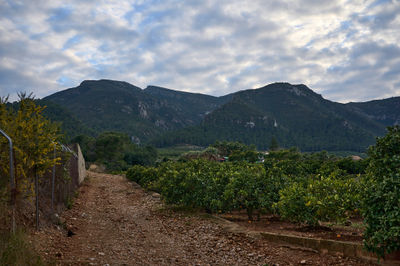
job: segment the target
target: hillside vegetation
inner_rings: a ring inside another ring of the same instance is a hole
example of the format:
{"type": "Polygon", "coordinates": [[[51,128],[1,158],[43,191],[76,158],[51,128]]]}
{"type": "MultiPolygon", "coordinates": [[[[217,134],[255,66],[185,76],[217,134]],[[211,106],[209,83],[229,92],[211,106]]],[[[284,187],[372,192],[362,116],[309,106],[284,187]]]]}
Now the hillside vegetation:
{"type": "Polygon", "coordinates": [[[106,131],[118,131],[126,133],[137,138],[142,141],[145,141],[152,137],[159,136],[164,132],[196,124],[201,121],[203,116],[217,107],[223,100],[219,101],[217,97],[173,91],[158,87],[151,86],[144,90],[125,82],[105,80],[98,81],[84,81],[77,87],[58,92],[43,99],[54,102],[69,110],[74,114],[89,127],[99,133],[106,131]]]}
{"type": "MultiPolygon", "coordinates": [[[[84,81],[77,87],[56,93],[43,99],[56,103],[79,119],[86,127],[74,128],[70,126],[64,126],[71,137],[82,134],[89,135],[94,131],[96,135],[106,131],[118,131],[123,132],[134,138],[136,142],[153,144],[162,147],[184,144],[207,146],[218,140],[240,141],[246,144],[255,144],[258,149],[266,149],[274,136],[283,147],[295,146],[304,151],[317,151],[321,150],[365,152],[368,147],[374,143],[375,137],[384,135],[386,126],[396,124],[400,119],[400,97],[364,103],[341,104],[327,100],[304,85],[294,85],[287,83],[274,83],[258,89],[241,91],[221,97],[177,91],[155,86],[150,86],[143,90],[126,82],[107,80],[84,81]]],[[[49,114],[64,124],[69,124],[61,117],[49,114]]]]}

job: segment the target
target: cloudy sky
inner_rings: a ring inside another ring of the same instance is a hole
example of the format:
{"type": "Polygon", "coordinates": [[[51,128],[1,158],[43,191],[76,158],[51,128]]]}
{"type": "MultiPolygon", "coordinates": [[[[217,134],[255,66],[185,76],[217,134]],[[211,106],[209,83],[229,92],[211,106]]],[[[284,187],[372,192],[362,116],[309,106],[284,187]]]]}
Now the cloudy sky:
{"type": "Polygon", "coordinates": [[[305,84],[328,99],[342,102],[370,100],[400,95],[400,0],[286,0],[281,1],[205,0],[176,1],[172,0],[137,1],[111,0],[107,1],[81,0],[60,1],[28,0],[0,0],[0,97],[9,94],[14,100],[18,91],[32,92],[40,98],[60,90],[76,86],[85,79],[112,79],[126,81],[143,88],[149,85],[157,85],[173,89],[210,94],[217,96],[244,89],[256,88],[273,82],[282,81],[305,84]]]}

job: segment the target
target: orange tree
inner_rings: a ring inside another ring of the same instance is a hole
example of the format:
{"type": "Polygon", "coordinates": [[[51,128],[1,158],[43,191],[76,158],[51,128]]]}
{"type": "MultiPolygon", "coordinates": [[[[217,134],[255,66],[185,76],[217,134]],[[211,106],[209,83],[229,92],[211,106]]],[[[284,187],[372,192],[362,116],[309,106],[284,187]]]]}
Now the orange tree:
{"type": "Polygon", "coordinates": [[[366,171],[365,188],[362,211],[366,225],[366,229],[364,233],[365,243],[367,250],[374,252],[380,257],[384,257],[385,255],[400,249],[400,126],[389,127],[386,136],[377,139],[377,144],[369,148],[370,163],[366,171]]]}

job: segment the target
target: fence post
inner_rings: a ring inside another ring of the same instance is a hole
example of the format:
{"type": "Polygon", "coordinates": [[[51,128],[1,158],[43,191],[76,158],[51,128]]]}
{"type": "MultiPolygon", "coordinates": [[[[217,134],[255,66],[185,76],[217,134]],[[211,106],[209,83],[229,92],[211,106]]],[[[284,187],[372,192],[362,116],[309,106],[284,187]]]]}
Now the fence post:
{"type": "Polygon", "coordinates": [[[55,177],[56,167],[55,163],[56,155],[56,143],[54,143],[54,148],[53,157],[54,161],[53,168],[52,179],[51,196],[51,206],[52,212],[54,215],[54,198],[55,182],[55,177]]]}
{"type": "Polygon", "coordinates": [[[35,177],[35,190],[36,198],[35,196],[36,202],[36,230],[39,230],[39,190],[38,185],[39,187],[38,180],[37,166],[35,165],[34,171],[35,177]]]}
{"type": "Polygon", "coordinates": [[[14,172],[13,153],[13,147],[12,140],[4,131],[0,129],[0,133],[6,137],[9,142],[9,146],[10,166],[10,181],[11,195],[12,215],[12,232],[15,233],[15,226],[16,228],[15,221],[15,179],[14,172]]]}

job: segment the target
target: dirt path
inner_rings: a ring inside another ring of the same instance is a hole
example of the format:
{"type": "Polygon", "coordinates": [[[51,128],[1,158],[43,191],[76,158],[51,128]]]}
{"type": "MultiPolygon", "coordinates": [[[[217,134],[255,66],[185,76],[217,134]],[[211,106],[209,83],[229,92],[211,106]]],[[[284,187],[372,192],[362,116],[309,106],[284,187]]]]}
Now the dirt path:
{"type": "Polygon", "coordinates": [[[42,256],[46,262],[64,265],[197,265],[337,265],[366,265],[361,262],[337,256],[321,255],[310,251],[300,250],[271,243],[261,239],[255,239],[244,234],[227,232],[218,220],[208,218],[204,215],[190,215],[169,210],[164,207],[157,195],[143,191],[140,187],[119,176],[89,172],[89,176],[80,189],[79,195],[71,209],[63,213],[62,218],[65,222],[65,227],[71,230],[75,235],[68,237],[67,232],[59,227],[44,229],[34,235],[36,248],[42,256]]]}

